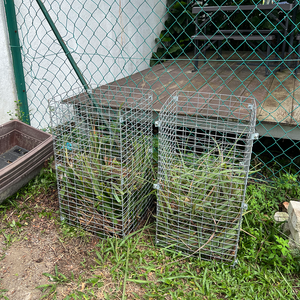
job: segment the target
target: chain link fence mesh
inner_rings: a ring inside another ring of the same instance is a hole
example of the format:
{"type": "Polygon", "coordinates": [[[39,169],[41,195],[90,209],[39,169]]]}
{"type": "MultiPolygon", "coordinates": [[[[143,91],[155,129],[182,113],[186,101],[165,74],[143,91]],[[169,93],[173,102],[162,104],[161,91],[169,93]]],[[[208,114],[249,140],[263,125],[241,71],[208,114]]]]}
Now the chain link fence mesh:
{"type": "Polygon", "coordinates": [[[279,176],[281,172],[298,173],[300,160],[299,143],[299,73],[297,69],[299,62],[299,42],[298,29],[299,25],[298,1],[291,1],[286,4],[275,3],[269,6],[256,1],[244,0],[238,5],[250,5],[247,9],[240,7],[234,10],[227,10],[226,6],[234,6],[237,2],[220,0],[198,1],[158,0],[141,1],[119,0],[110,1],[76,0],[43,0],[45,8],[68,50],[64,52],[36,0],[15,0],[16,10],[32,126],[48,130],[50,122],[47,100],[55,96],[80,87],[82,83],[67,56],[72,56],[88,85],[94,84],[100,86],[113,82],[117,85],[152,89],[154,93],[154,109],[158,114],[165,100],[176,90],[184,90],[224,94],[255,98],[257,103],[257,128],[261,137],[254,145],[253,164],[260,164],[261,173],[267,177],[279,176]],[[214,10],[208,10],[210,6],[218,7],[214,10]]]}

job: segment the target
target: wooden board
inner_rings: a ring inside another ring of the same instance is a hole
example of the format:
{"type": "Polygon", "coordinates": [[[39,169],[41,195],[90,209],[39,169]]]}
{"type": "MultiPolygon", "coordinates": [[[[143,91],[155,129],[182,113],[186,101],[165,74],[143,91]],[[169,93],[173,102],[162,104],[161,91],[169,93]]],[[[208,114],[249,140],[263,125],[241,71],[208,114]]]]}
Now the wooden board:
{"type": "Polygon", "coordinates": [[[295,88],[295,80],[293,74],[287,69],[281,72],[278,72],[273,76],[274,78],[270,87],[269,88],[269,93],[261,103],[261,108],[258,116],[259,120],[270,123],[278,123],[287,124],[287,125],[291,123],[291,115],[293,102],[293,92],[295,88]],[[292,94],[288,94],[291,90],[292,94]]]}
{"type": "MultiPolygon", "coordinates": [[[[205,93],[233,94],[237,96],[249,97],[251,94],[256,99],[257,107],[257,120],[267,123],[279,123],[293,125],[297,124],[300,120],[300,85],[299,80],[292,75],[290,70],[285,70],[266,77],[264,66],[259,67],[246,64],[240,64],[237,60],[245,59],[250,60],[256,58],[249,52],[241,52],[233,54],[225,51],[222,55],[225,60],[217,60],[215,55],[212,60],[204,61],[199,61],[199,69],[195,73],[192,56],[186,57],[181,57],[175,60],[169,60],[164,63],[134,74],[125,78],[118,80],[113,83],[122,86],[135,87],[149,89],[153,91],[155,95],[153,109],[159,111],[164,103],[173,92],[177,90],[190,91],[197,91],[205,93]]],[[[207,52],[207,57],[215,54],[212,52],[207,52]]]]}

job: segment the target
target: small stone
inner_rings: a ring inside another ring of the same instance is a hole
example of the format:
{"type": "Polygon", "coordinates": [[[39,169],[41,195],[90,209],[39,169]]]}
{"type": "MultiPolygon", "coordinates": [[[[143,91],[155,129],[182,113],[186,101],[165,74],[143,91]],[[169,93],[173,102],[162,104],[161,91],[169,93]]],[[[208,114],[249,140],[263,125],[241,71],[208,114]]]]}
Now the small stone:
{"type": "Polygon", "coordinates": [[[274,216],[275,221],[278,222],[284,222],[288,220],[289,218],[289,217],[288,213],[284,212],[276,212],[274,216]]]}
{"type": "Polygon", "coordinates": [[[288,211],[290,222],[294,229],[298,231],[300,231],[300,202],[298,201],[291,201],[288,207],[288,211]]]}

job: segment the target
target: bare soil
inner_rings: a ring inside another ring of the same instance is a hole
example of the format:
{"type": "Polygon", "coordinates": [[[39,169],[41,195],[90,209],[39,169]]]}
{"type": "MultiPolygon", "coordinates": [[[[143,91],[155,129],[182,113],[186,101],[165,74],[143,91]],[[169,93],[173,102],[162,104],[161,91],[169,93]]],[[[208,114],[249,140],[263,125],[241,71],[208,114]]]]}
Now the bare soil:
{"type": "MultiPolygon", "coordinates": [[[[53,188],[45,194],[41,194],[33,199],[20,199],[20,204],[26,201],[27,209],[20,211],[13,207],[9,208],[6,212],[7,218],[0,224],[0,228],[5,234],[0,234],[0,258],[2,257],[0,264],[0,299],[2,289],[2,296],[12,300],[27,300],[40,299],[43,295],[42,290],[35,287],[42,285],[49,284],[49,278],[44,273],[54,274],[55,265],[57,270],[66,276],[73,276],[77,278],[79,274],[85,274],[89,271],[85,268],[94,264],[94,255],[90,250],[94,248],[98,240],[92,237],[86,238],[77,237],[73,238],[66,238],[62,236],[58,219],[58,206],[57,191],[53,188]],[[9,238],[16,239],[9,246],[7,243],[9,238]],[[26,214],[26,210],[30,212],[29,216],[22,218],[22,214],[26,214]],[[16,222],[14,226],[7,224],[14,224],[13,221],[16,222]],[[85,265],[80,263],[85,260],[85,265]]],[[[58,291],[57,299],[63,299],[70,291],[74,287],[66,285],[58,291]]]]}

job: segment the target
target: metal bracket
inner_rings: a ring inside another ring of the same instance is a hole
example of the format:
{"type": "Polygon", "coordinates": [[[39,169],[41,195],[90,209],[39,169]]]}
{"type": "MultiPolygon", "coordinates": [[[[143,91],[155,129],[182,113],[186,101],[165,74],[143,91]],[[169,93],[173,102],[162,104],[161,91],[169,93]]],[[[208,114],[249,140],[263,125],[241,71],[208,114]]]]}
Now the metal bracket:
{"type": "Polygon", "coordinates": [[[242,209],[245,211],[247,211],[248,207],[248,204],[247,203],[243,203],[242,205],[242,209]]]}
{"type": "Polygon", "coordinates": [[[259,136],[259,133],[253,133],[255,134],[251,134],[251,139],[254,140],[258,140],[259,136]]]}
{"type": "Polygon", "coordinates": [[[237,259],[233,262],[232,267],[233,269],[239,262],[239,260],[237,259]]]}
{"type": "Polygon", "coordinates": [[[153,188],[159,190],[160,187],[159,184],[153,184],[153,188]]]}

